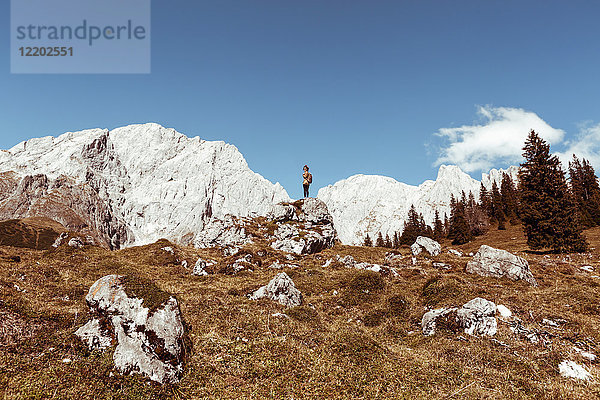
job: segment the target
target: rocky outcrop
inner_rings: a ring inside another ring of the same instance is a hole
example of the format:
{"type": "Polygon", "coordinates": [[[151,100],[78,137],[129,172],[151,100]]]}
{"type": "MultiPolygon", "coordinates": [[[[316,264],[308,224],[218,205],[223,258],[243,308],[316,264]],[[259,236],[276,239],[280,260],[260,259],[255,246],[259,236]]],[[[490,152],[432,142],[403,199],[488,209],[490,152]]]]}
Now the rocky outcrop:
{"type": "Polygon", "coordinates": [[[578,364],[573,361],[567,360],[563,360],[559,365],[559,371],[560,375],[567,378],[571,378],[586,381],[591,379],[592,375],[582,366],[578,364]]]}
{"type": "Polygon", "coordinates": [[[437,327],[438,321],[443,320],[446,327],[452,330],[462,329],[466,334],[473,335],[481,335],[492,336],[496,334],[497,330],[497,321],[495,317],[496,307],[493,302],[480,298],[475,298],[462,306],[461,308],[444,308],[432,310],[424,314],[422,318],[421,325],[423,334],[429,336],[435,334],[437,327]]]}
{"type": "Polygon", "coordinates": [[[184,352],[183,342],[185,333],[181,314],[177,300],[156,288],[149,282],[144,282],[115,275],[108,275],[95,282],[91,287],[86,297],[86,301],[94,318],[75,332],[92,350],[104,349],[115,343],[116,347],[113,357],[116,369],[123,373],[139,373],[159,383],[176,383],[180,378],[183,370],[184,352]],[[135,292],[146,293],[146,298],[137,298],[135,292]]]}
{"type": "Polygon", "coordinates": [[[318,199],[311,198],[307,198],[291,204],[279,204],[270,215],[277,221],[278,226],[274,233],[274,239],[270,245],[273,249],[300,255],[305,254],[312,254],[334,246],[337,235],[332,222],[332,217],[328,213],[326,205],[318,199]],[[287,211],[291,206],[294,211],[287,211]]]}
{"type": "Polygon", "coordinates": [[[199,232],[194,240],[194,246],[199,248],[220,247],[234,247],[243,245],[252,241],[246,233],[244,226],[244,221],[231,215],[226,215],[222,220],[215,218],[211,219],[201,232],[199,232]]]}
{"type": "Polygon", "coordinates": [[[274,277],[269,283],[250,294],[247,296],[252,300],[258,300],[264,298],[279,302],[281,304],[288,307],[298,306],[302,304],[302,293],[295,287],[294,283],[291,279],[285,272],[281,272],[274,277]]]}
{"type": "Polygon", "coordinates": [[[538,285],[530,270],[528,262],[523,258],[514,255],[507,251],[493,248],[486,245],[482,245],[474,256],[472,260],[467,263],[466,272],[488,277],[507,277],[513,280],[523,280],[534,286],[538,285]]]}
{"type": "Polygon", "coordinates": [[[209,274],[207,270],[206,269],[207,267],[215,265],[215,261],[208,261],[204,260],[200,257],[196,262],[193,269],[192,275],[199,276],[205,276],[209,274]]]}
{"type": "Polygon", "coordinates": [[[422,253],[422,251],[426,251],[430,256],[438,256],[441,252],[441,245],[436,241],[432,239],[422,236],[418,236],[415,241],[411,246],[411,251],[414,256],[418,255],[422,253]]]}

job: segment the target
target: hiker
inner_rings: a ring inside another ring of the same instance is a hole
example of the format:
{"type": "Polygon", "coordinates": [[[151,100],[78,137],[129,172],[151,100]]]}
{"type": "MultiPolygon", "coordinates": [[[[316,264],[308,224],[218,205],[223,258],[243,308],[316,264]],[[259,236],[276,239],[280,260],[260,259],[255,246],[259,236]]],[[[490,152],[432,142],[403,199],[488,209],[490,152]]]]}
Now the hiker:
{"type": "Polygon", "coordinates": [[[309,173],[309,168],[306,164],[303,168],[304,171],[302,175],[303,179],[304,197],[305,198],[309,197],[309,187],[312,182],[312,175],[313,174],[309,173]]]}

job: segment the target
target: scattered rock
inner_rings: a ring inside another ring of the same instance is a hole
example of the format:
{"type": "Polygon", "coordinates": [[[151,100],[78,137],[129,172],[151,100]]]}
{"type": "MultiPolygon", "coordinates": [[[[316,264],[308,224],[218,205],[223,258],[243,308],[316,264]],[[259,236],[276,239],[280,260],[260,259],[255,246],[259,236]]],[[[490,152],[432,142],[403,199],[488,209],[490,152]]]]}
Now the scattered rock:
{"type": "Polygon", "coordinates": [[[453,267],[449,264],[448,264],[441,262],[434,262],[433,261],[432,266],[436,268],[440,268],[446,270],[452,269],[450,268],[453,267]]]}
{"type": "Polygon", "coordinates": [[[122,374],[137,372],[159,383],[174,383],[180,380],[183,369],[183,350],[184,328],[177,300],[154,287],[148,282],[130,281],[126,278],[116,275],[108,275],[95,282],[91,287],[86,297],[86,301],[91,311],[96,317],[75,332],[92,349],[106,348],[113,337],[117,343],[113,358],[116,367],[122,374]],[[140,290],[158,298],[144,299],[129,295],[127,290],[132,291],[140,290]],[[145,287],[135,289],[141,284],[145,287]],[[146,308],[144,303],[150,303],[146,308]]]}
{"type": "Polygon", "coordinates": [[[594,268],[590,265],[583,265],[585,266],[581,266],[580,269],[588,272],[593,272],[594,270],[594,268]]]}
{"type": "Polygon", "coordinates": [[[64,240],[68,237],[68,233],[66,232],[62,232],[56,239],[52,245],[52,247],[57,248],[61,245],[64,240]]]}
{"type": "Polygon", "coordinates": [[[511,318],[512,314],[512,313],[506,306],[499,304],[501,305],[497,305],[496,309],[498,313],[503,320],[507,320],[511,318]]]}
{"type": "Polygon", "coordinates": [[[460,308],[444,308],[432,310],[424,314],[422,318],[421,325],[423,334],[429,336],[435,334],[437,321],[441,318],[450,318],[453,327],[457,329],[462,329],[466,334],[473,335],[483,335],[492,336],[496,334],[497,330],[497,321],[495,317],[496,306],[493,302],[480,298],[475,298],[464,305],[460,308]]]}
{"type": "Polygon", "coordinates": [[[82,248],[84,245],[84,243],[82,239],[78,237],[74,237],[70,239],[68,243],[68,246],[76,248],[82,248]]]}
{"type": "Polygon", "coordinates": [[[188,268],[188,264],[187,260],[183,260],[181,263],[181,265],[182,267],[187,269],[188,268]]]}
{"type": "Polygon", "coordinates": [[[467,263],[466,272],[488,277],[507,277],[513,280],[524,280],[534,286],[538,285],[530,270],[528,262],[524,259],[512,254],[507,251],[493,248],[486,245],[482,245],[472,260],[467,263]]]}
{"type": "Polygon", "coordinates": [[[591,374],[582,366],[572,361],[568,360],[563,360],[559,365],[559,369],[560,375],[564,377],[577,379],[580,380],[586,380],[586,381],[591,379],[591,374]]]}
{"type": "Polygon", "coordinates": [[[497,321],[495,317],[496,306],[493,302],[480,298],[476,298],[466,303],[462,308],[457,310],[457,320],[460,326],[464,328],[464,332],[470,335],[479,335],[494,336],[497,331],[497,321]]]}
{"type": "Polygon", "coordinates": [[[204,260],[200,257],[196,262],[193,270],[192,275],[199,276],[205,276],[209,274],[206,270],[207,267],[217,264],[213,261],[208,261],[204,260]]]}
{"type": "Polygon", "coordinates": [[[443,317],[457,310],[457,308],[442,308],[440,309],[435,309],[428,312],[423,315],[421,323],[422,331],[424,335],[429,336],[434,335],[436,331],[436,322],[438,318],[443,317]]]}
{"type": "Polygon", "coordinates": [[[173,255],[175,254],[175,253],[172,247],[168,246],[164,247],[160,249],[162,250],[173,255]]]}
{"type": "Polygon", "coordinates": [[[432,239],[422,236],[418,236],[416,240],[411,247],[412,254],[416,256],[420,254],[424,250],[432,256],[438,256],[441,252],[441,245],[436,241],[432,239]]]}
{"type": "Polygon", "coordinates": [[[449,248],[448,253],[456,256],[461,257],[463,256],[463,253],[460,251],[454,249],[450,249],[449,248]]]}
{"type": "Polygon", "coordinates": [[[579,347],[574,347],[574,350],[582,357],[589,361],[593,362],[596,360],[597,356],[594,354],[590,352],[584,351],[578,348],[579,347]]]}
{"type": "Polygon", "coordinates": [[[285,272],[281,272],[274,277],[269,283],[250,294],[247,296],[252,300],[257,300],[263,298],[267,298],[276,301],[285,306],[290,307],[302,305],[302,293],[295,287],[294,283],[291,279],[285,272]]]}

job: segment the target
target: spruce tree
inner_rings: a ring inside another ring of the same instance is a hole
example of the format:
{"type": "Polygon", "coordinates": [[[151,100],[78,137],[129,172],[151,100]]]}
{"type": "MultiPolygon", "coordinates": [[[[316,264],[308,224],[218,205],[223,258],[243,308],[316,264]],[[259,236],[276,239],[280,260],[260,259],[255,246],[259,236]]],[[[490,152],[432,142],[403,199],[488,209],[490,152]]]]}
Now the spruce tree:
{"type": "Polygon", "coordinates": [[[385,247],[385,243],[381,232],[379,232],[378,235],[376,242],[376,247],[385,247]]]}
{"type": "Polygon", "coordinates": [[[525,143],[523,156],[525,160],[521,165],[519,174],[520,184],[521,214],[528,245],[533,249],[549,248],[559,252],[584,252],[587,248],[587,242],[581,234],[581,228],[577,220],[575,203],[569,192],[564,174],[558,157],[550,154],[550,146],[532,130],[525,143]]]}
{"type": "Polygon", "coordinates": [[[433,237],[433,238],[438,241],[442,239],[444,236],[444,228],[443,223],[440,219],[438,210],[436,208],[435,213],[434,222],[433,237]]]}
{"type": "Polygon", "coordinates": [[[451,200],[452,210],[451,208],[450,224],[448,238],[452,240],[452,244],[457,245],[466,243],[472,240],[472,233],[465,216],[465,204],[461,201],[457,203],[452,195],[451,200]]]}
{"type": "Polygon", "coordinates": [[[503,206],[501,194],[495,181],[492,184],[492,192],[491,196],[492,200],[492,214],[493,220],[497,222],[499,230],[506,230],[505,224],[506,218],[503,210],[503,206]]]}
{"type": "Polygon", "coordinates": [[[404,224],[404,229],[400,238],[400,243],[405,244],[412,245],[418,236],[422,234],[423,227],[424,221],[422,221],[422,216],[418,214],[413,204],[411,206],[408,213],[408,217],[404,224]]]}
{"type": "Polygon", "coordinates": [[[392,240],[391,242],[390,238],[388,234],[386,234],[385,239],[385,247],[390,248],[392,248],[392,240]]]}
{"type": "Polygon", "coordinates": [[[490,195],[488,191],[483,184],[482,182],[480,185],[480,193],[479,195],[480,199],[480,203],[479,203],[482,210],[488,217],[491,217],[491,199],[490,195]]]}
{"type": "Polygon", "coordinates": [[[570,188],[579,213],[579,216],[582,227],[587,228],[600,225],[600,187],[594,169],[585,158],[581,161],[573,154],[573,160],[569,162],[570,188]]]}
{"type": "Polygon", "coordinates": [[[373,245],[372,239],[370,237],[368,233],[367,233],[365,238],[364,241],[363,246],[368,247],[372,247],[373,245]]]}
{"type": "Polygon", "coordinates": [[[393,240],[393,244],[392,244],[394,249],[398,249],[400,246],[399,236],[398,232],[394,232],[393,240]]]}
{"type": "Polygon", "coordinates": [[[504,173],[502,179],[500,188],[503,211],[505,215],[513,225],[518,223],[518,204],[517,193],[513,181],[510,176],[506,173],[504,173]]]}

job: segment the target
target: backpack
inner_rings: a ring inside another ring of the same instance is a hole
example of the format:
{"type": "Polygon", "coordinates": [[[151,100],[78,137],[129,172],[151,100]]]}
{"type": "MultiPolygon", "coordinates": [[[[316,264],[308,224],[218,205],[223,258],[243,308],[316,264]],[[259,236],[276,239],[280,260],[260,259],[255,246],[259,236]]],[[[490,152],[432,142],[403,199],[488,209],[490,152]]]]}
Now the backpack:
{"type": "Polygon", "coordinates": [[[307,181],[310,185],[312,182],[312,174],[310,173],[308,173],[307,180],[307,181]]]}

